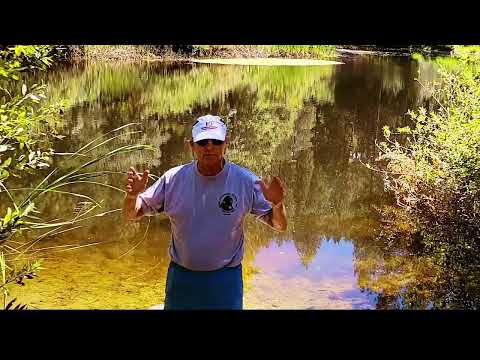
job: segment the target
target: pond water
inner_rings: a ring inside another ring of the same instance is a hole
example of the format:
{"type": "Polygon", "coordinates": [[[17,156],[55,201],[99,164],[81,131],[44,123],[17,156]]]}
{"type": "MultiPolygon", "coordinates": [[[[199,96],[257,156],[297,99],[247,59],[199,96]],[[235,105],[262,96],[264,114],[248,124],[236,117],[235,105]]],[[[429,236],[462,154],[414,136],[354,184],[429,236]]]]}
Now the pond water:
{"type": "MultiPolygon", "coordinates": [[[[128,123],[137,122],[140,133],[126,134],[93,151],[93,155],[126,144],[152,144],[156,150],[121,155],[99,164],[93,169],[126,172],[130,165],[140,170],[147,167],[157,176],[173,166],[191,161],[191,154],[184,141],[189,139],[192,121],[200,115],[210,113],[226,117],[230,134],[228,159],[248,168],[262,176],[280,175],[289,190],[286,203],[289,219],[289,230],[279,235],[253,219],[247,221],[244,265],[245,309],[338,309],[429,308],[433,299],[428,285],[434,271],[423,258],[414,254],[387,252],[373,240],[379,225],[374,208],[392,202],[384,192],[381,176],[362,165],[376,157],[375,140],[381,141],[383,126],[397,127],[408,123],[407,110],[429,102],[429,95],[414,79],[425,82],[436,77],[432,64],[399,57],[354,56],[342,59],[343,65],[298,67],[292,66],[267,67],[201,64],[127,63],[81,63],[57,68],[45,75],[51,101],[66,99],[67,109],[60,132],[66,138],[55,140],[53,147],[58,152],[72,152],[99,136],[128,123]]],[[[162,215],[134,223],[124,224],[118,211],[82,222],[80,228],[41,240],[36,246],[45,261],[39,278],[14,289],[14,294],[33,308],[48,309],[145,309],[163,302],[170,236],[168,219],[162,215]],[[85,247],[68,251],[69,243],[85,247]]],[[[52,193],[37,205],[45,218],[73,218],[78,211],[81,199],[52,193]]],[[[103,200],[103,211],[121,208],[123,194],[113,189],[89,184],[78,184],[70,189],[103,200]]],[[[125,175],[112,174],[97,181],[123,188],[125,175]]],[[[59,155],[54,166],[66,167],[80,164],[81,159],[71,161],[59,155]]],[[[31,233],[23,235],[29,239],[39,235],[31,233]]]]}

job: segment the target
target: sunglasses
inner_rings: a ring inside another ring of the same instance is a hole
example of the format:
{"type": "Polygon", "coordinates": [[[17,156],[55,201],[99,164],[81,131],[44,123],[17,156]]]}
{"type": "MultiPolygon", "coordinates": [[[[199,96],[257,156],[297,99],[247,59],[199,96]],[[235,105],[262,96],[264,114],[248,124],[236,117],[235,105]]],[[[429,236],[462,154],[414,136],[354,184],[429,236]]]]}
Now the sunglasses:
{"type": "Polygon", "coordinates": [[[209,141],[211,141],[213,145],[218,145],[216,146],[223,145],[224,143],[224,141],[215,139],[204,139],[196,142],[197,145],[202,146],[202,147],[207,145],[209,141]]]}

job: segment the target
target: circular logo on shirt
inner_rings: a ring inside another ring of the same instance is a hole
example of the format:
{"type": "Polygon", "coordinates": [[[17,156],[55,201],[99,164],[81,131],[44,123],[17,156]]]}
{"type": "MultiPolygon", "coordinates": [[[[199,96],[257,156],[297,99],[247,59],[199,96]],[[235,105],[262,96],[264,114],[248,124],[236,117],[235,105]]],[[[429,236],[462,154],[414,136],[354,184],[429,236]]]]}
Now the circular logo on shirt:
{"type": "Polygon", "coordinates": [[[230,214],[234,212],[237,207],[237,197],[232,193],[224,193],[220,198],[218,204],[220,208],[224,214],[230,214]]]}

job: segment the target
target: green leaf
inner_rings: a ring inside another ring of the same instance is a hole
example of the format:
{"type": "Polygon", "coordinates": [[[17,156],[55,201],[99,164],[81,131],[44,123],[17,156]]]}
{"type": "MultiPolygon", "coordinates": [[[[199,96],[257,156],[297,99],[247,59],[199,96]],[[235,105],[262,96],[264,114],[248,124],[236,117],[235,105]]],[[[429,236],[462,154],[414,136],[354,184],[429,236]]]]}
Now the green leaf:
{"type": "Polygon", "coordinates": [[[3,225],[4,225],[8,224],[11,219],[12,215],[12,211],[10,207],[8,207],[7,212],[3,219],[3,225]]]}
{"type": "Polygon", "coordinates": [[[0,180],[3,180],[8,178],[10,174],[7,170],[3,169],[0,169],[0,180]]]}
{"type": "Polygon", "coordinates": [[[390,135],[390,130],[388,126],[384,126],[383,129],[383,131],[386,138],[387,136],[387,139],[390,135]]]}
{"type": "Polygon", "coordinates": [[[32,266],[31,264],[32,270],[39,270],[43,269],[41,265],[42,265],[42,260],[40,259],[38,260],[33,261],[32,266]]]}
{"type": "Polygon", "coordinates": [[[8,168],[6,167],[10,166],[12,159],[10,156],[9,158],[2,163],[1,167],[4,168],[8,168]]]}
{"type": "Polygon", "coordinates": [[[401,134],[409,134],[411,133],[411,129],[407,126],[405,127],[397,128],[397,131],[401,134]]]}

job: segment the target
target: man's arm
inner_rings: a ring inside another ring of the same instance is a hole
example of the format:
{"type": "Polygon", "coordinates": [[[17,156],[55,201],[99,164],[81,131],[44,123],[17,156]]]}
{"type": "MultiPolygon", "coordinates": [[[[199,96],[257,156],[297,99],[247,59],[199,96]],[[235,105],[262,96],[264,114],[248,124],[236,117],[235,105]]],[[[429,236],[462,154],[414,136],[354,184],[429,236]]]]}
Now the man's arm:
{"type": "Polygon", "coordinates": [[[272,204],[272,212],[267,215],[263,217],[263,220],[274,229],[281,232],[285,231],[287,228],[287,219],[286,210],[283,201],[286,195],[286,190],[284,185],[278,177],[274,176],[270,184],[269,184],[262,180],[257,181],[261,189],[266,200],[272,204]]]}
{"type": "Polygon", "coordinates": [[[262,217],[263,221],[275,230],[281,232],[286,231],[287,227],[287,217],[285,205],[282,202],[276,205],[272,205],[272,210],[273,211],[262,217]]]}
{"type": "Polygon", "coordinates": [[[276,230],[281,232],[286,231],[287,227],[287,217],[286,210],[285,206],[283,202],[280,202],[279,204],[272,206],[272,213],[271,217],[272,227],[276,230]]]}
{"type": "Polygon", "coordinates": [[[123,212],[124,218],[127,221],[139,220],[140,219],[144,216],[143,210],[141,207],[137,208],[136,206],[137,200],[137,196],[132,196],[127,194],[127,195],[124,200],[123,208],[123,212]]]}

